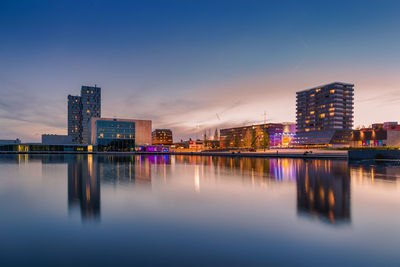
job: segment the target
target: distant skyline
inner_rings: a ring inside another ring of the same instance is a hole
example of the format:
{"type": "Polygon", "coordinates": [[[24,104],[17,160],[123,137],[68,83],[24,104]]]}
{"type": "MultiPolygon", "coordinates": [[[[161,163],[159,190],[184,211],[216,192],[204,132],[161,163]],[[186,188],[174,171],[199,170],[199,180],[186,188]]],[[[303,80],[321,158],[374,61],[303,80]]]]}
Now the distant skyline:
{"type": "Polygon", "coordinates": [[[0,139],[20,138],[25,142],[40,141],[41,134],[67,134],[67,96],[79,94],[82,85],[102,87],[102,116],[153,120],[153,128],[171,128],[174,133],[174,140],[202,135],[205,129],[210,129],[213,136],[215,128],[238,126],[248,123],[263,123],[265,110],[269,122],[295,122],[296,92],[305,89],[336,81],[355,83],[354,125],[369,125],[375,122],[399,121],[400,87],[400,16],[400,1],[158,1],[3,1],[0,5],[0,139]]]}

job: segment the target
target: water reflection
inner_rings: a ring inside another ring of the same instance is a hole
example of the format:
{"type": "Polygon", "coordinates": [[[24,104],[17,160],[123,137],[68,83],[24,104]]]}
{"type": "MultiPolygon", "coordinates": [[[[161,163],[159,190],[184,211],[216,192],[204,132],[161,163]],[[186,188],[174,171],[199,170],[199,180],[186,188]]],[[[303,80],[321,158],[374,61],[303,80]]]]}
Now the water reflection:
{"type": "MultiPolygon", "coordinates": [[[[117,155],[102,156],[92,155],[86,155],[68,156],[67,154],[63,160],[67,162],[68,166],[68,205],[70,210],[74,210],[78,206],[80,209],[81,215],[83,220],[87,220],[91,219],[100,220],[100,184],[109,184],[113,185],[124,184],[131,184],[149,186],[151,185],[151,164],[159,162],[152,157],[117,156],[117,155]]],[[[57,162],[57,158],[52,158],[53,163],[57,162]]]]}
{"type": "Polygon", "coordinates": [[[347,162],[335,161],[323,161],[317,160],[311,161],[305,160],[303,164],[299,164],[297,170],[297,207],[299,216],[309,215],[327,222],[334,223],[341,223],[350,222],[350,173],[347,162]]]}
{"type": "Polygon", "coordinates": [[[79,206],[81,214],[83,220],[93,219],[97,221],[100,217],[100,176],[92,155],[87,155],[84,161],[82,154],[75,157],[67,158],[68,168],[68,205],[70,212],[79,206]]]}
{"type": "Polygon", "coordinates": [[[364,161],[350,161],[349,164],[352,179],[356,182],[362,183],[366,182],[374,184],[375,180],[380,180],[386,182],[396,182],[396,180],[400,178],[400,161],[390,161],[382,162],[371,160],[366,160],[364,161]]]}
{"type": "Polygon", "coordinates": [[[254,178],[260,178],[266,180],[277,182],[290,181],[296,181],[296,166],[298,162],[297,160],[281,158],[277,159],[246,158],[232,157],[224,157],[184,156],[175,156],[175,163],[197,165],[213,169],[216,174],[228,174],[232,176],[238,176],[245,179],[254,178]]]}
{"type": "Polygon", "coordinates": [[[373,183],[377,180],[388,182],[397,182],[400,173],[398,163],[356,162],[321,160],[247,158],[229,157],[183,156],[156,155],[152,156],[85,155],[3,155],[0,163],[15,163],[26,165],[31,162],[41,162],[42,166],[49,164],[67,164],[68,172],[68,209],[72,215],[76,209],[80,212],[82,220],[90,220],[99,221],[101,213],[101,186],[132,186],[147,190],[154,190],[154,184],[152,180],[156,181],[158,190],[160,185],[167,187],[189,185],[192,191],[201,194],[203,185],[214,186],[222,183],[239,183],[244,186],[249,184],[253,187],[264,188],[271,184],[290,186],[294,186],[296,190],[296,202],[292,206],[296,208],[298,216],[303,217],[316,218],[320,222],[326,222],[330,224],[345,223],[351,223],[351,183],[373,183]],[[172,180],[178,183],[167,182],[172,180]],[[191,177],[187,177],[188,172],[191,177]]]}

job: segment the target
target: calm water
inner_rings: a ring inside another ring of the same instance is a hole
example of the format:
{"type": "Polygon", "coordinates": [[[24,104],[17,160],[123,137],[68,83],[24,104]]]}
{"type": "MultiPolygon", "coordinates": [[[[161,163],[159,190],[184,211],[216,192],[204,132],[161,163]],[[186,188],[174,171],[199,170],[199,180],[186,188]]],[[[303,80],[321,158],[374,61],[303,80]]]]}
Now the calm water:
{"type": "Polygon", "coordinates": [[[283,159],[246,159],[187,156],[159,156],[11,155],[1,155],[0,163],[0,265],[103,266],[151,265],[180,266],[196,265],[200,266],[223,265],[233,266],[274,265],[400,265],[400,165],[349,164],[345,161],[283,159]]]}

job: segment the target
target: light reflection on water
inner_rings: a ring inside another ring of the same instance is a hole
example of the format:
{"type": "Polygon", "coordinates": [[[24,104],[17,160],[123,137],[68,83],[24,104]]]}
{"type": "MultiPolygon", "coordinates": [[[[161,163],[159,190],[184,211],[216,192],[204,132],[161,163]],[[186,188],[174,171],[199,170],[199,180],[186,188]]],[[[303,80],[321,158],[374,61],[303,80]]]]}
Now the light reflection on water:
{"type": "MultiPolygon", "coordinates": [[[[134,263],[157,265],[167,260],[171,264],[203,265],[207,263],[232,265],[301,264],[306,258],[310,264],[324,263],[324,257],[335,251],[338,257],[330,258],[330,264],[357,264],[394,263],[399,262],[395,247],[400,244],[399,234],[394,231],[400,221],[398,210],[400,203],[398,183],[400,168],[398,164],[350,163],[345,161],[186,156],[51,155],[1,155],[0,160],[0,209],[4,218],[0,232],[4,238],[0,243],[1,254],[0,265],[12,263],[19,251],[9,243],[24,241],[31,234],[30,242],[38,242],[42,238],[49,241],[39,249],[50,249],[52,242],[69,251],[77,251],[68,238],[74,237],[90,247],[87,257],[83,255],[65,260],[65,264],[82,264],[107,265],[103,255],[90,262],[88,255],[100,253],[104,247],[111,244],[113,260],[107,263],[124,265],[134,263]],[[40,225],[46,225],[58,233],[51,235],[44,229],[40,230],[40,225]],[[147,249],[153,249],[156,254],[149,258],[141,255],[148,253],[147,249]],[[22,236],[12,236],[13,231],[20,231],[22,236]],[[374,242],[379,243],[382,249],[376,249],[374,242]],[[320,256],[312,256],[312,251],[318,252],[320,256]],[[18,228],[23,220],[25,225],[22,229],[18,228]],[[128,248],[137,251],[126,254],[128,248]],[[37,237],[31,233],[38,231],[37,237]],[[85,225],[84,230],[78,225],[85,225]]],[[[32,243],[24,247],[32,252],[24,262],[22,257],[19,264],[37,263],[43,265],[54,263],[59,255],[39,255],[32,243]]]]}

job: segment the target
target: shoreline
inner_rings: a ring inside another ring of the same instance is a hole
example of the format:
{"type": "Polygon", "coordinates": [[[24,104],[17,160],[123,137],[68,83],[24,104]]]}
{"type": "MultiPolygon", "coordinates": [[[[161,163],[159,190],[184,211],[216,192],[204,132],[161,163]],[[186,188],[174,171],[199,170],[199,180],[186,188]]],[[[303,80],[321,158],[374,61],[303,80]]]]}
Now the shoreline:
{"type": "Polygon", "coordinates": [[[281,152],[239,152],[241,153],[233,152],[235,153],[229,152],[175,152],[177,151],[169,152],[95,152],[73,151],[69,152],[53,151],[0,151],[0,155],[7,154],[13,154],[17,155],[22,154],[27,154],[38,155],[43,154],[56,155],[67,154],[72,155],[76,154],[107,155],[176,155],[199,156],[205,156],[228,157],[258,158],[291,158],[314,159],[348,159],[348,155],[346,150],[346,153],[312,153],[306,154],[298,152],[285,153],[281,152]]]}

